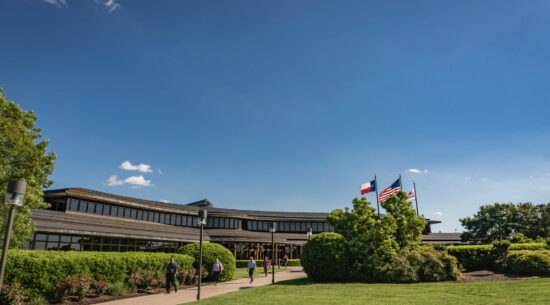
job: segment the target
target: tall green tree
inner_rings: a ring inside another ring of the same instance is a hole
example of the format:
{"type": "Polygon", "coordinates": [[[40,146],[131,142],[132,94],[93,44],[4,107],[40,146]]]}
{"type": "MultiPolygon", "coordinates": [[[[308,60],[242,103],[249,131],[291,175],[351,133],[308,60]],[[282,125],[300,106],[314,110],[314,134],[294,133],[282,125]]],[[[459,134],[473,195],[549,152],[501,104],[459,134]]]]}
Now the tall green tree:
{"type": "Polygon", "coordinates": [[[508,203],[497,203],[490,205],[483,205],[474,216],[460,219],[465,231],[462,235],[462,240],[467,241],[489,242],[500,239],[511,239],[515,234],[520,233],[528,238],[535,239],[538,237],[550,237],[550,204],[544,204],[534,205],[531,203],[527,202],[518,204],[508,203]]]}
{"type": "MultiPolygon", "coordinates": [[[[54,170],[55,153],[47,151],[48,141],[43,139],[42,130],[34,125],[37,119],[33,111],[24,111],[15,103],[7,99],[0,87],[0,194],[3,201],[9,180],[23,179],[28,183],[23,206],[18,208],[14,221],[10,247],[18,247],[29,241],[36,227],[31,221],[31,209],[45,208],[49,206],[43,199],[43,190],[53,184],[53,180],[48,179],[54,170]]],[[[0,239],[4,238],[9,207],[2,204],[0,208],[0,214],[1,226],[0,239]]]]}

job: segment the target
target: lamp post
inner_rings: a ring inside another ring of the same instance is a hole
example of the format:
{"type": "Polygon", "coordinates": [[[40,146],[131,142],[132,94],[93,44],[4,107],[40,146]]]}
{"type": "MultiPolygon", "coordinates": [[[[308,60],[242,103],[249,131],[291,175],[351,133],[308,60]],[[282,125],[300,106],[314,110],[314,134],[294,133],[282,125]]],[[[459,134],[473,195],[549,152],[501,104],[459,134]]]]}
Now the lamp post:
{"type": "Polygon", "coordinates": [[[274,267],[275,248],[274,245],[274,234],[276,230],[276,223],[271,221],[269,229],[271,233],[272,239],[272,278],[272,284],[276,283],[275,282],[275,277],[274,272],[275,274],[274,267]]]}
{"type": "Polygon", "coordinates": [[[202,252],[203,230],[204,226],[206,223],[207,215],[207,211],[205,210],[199,210],[198,216],[199,218],[200,231],[200,235],[199,264],[198,268],[199,270],[198,288],[197,295],[197,300],[200,300],[200,294],[202,275],[202,252]]]}
{"type": "Polygon", "coordinates": [[[307,232],[306,234],[308,238],[309,241],[312,236],[313,235],[312,228],[310,227],[307,232]]]}
{"type": "Polygon", "coordinates": [[[3,244],[1,261],[0,262],[0,288],[2,284],[4,276],[7,257],[13,220],[15,213],[15,207],[17,206],[22,207],[27,183],[24,181],[13,181],[9,181],[6,195],[5,199],[4,204],[11,205],[3,244]]]}

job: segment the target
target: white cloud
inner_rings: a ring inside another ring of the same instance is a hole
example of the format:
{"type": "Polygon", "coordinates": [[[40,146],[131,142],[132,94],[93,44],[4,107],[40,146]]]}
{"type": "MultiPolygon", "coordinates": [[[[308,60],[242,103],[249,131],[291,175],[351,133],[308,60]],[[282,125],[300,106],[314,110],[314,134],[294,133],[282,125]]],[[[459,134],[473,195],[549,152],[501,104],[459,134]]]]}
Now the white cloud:
{"type": "Polygon", "coordinates": [[[116,186],[124,184],[124,181],[120,180],[117,179],[117,175],[113,175],[109,177],[108,181],[108,185],[111,186],[116,186]]]}
{"type": "Polygon", "coordinates": [[[428,173],[428,170],[426,169],[422,170],[411,168],[413,169],[408,169],[407,172],[414,173],[428,173]]]}
{"type": "Polygon", "coordinates": [[[439,211],[437,211],[432,214],[438,216],[443,216],[443,213],[439,211]]]}
{"type": "Polygon", "coordinates": [[[550,177],[550,173],[547,172],[546,171],[545,176],[550,177]]]}
{"type": "Polygon", "coordinates": [[[161,202],[166,203],[172,203],[170,201],[165,199],[161,199],[161,202]]]}
{"type": "Polygon", "coordinates": [[[154,171],[151,170],[151,166],[146,164],[141,163],[141,164],[134,165],[129,161],[124,161],[119,167],[125,170],[132,171],[137,171],[146,173],[150,173],[154,171]]]}
{"type": "Polygon", "coordinates": [[[66,0],[42,0],[45,2],[49,4],[54,5],[60,7],[68,7],[66,0]]]}
{"type": "Polygon", "coordinates": [[[109,177],[108,181],[108,185],[111,186],[119,186],[125,184],[130,184],[136,187],[143,186],[153,186],[153,184],[151,184],[151,180],[146,180],[143,175],[135,176],[131,176],[123,180],[118,179],[117,175],[113,175],[109,177]]]}
{"type": "Polygon", "coordinates": [[[109,13],[111,13],[115,11],[120,8],[120,4],[115,2],[114,0],[105,0],[107,1],[101,0],[96,0],[96,2],[101,4],[105,6],[108,10],[109,13]]]}
{"type": "Polygon", "coordinates": [[[157,168],[157,172],[162,175],[164,172],[162,170],[158,169],[157,168]]]}

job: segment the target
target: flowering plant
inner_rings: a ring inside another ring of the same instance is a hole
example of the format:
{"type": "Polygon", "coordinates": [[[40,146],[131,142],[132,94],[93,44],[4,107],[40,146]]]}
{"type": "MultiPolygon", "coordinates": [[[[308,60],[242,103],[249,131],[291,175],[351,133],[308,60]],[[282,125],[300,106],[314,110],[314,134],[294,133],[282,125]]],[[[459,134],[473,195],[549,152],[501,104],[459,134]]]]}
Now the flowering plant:
{"type": "Polygon", "coordinates": [[[79,300],[85,297],[94,296],[99,296],[107,293],[112,285],[111,283],[108,283],[101,280],[96,280],[84,274],[72,277],[69,277],[64,280],[57,283],[62,299],[64,303],[68,303],[70,299],[74,299],[79,300]]]}
{"type": "Polygon", "coordinates": [[[15,284],[7,287],[2,285],[0,289],[0,304],[13,305],[20,305],[24,303],[28,298],[24,289],[24,287],[19,284],[15,284]]]}
{"type": "Polygon", "coordinates": [[[131,273],[128,282],[131,289],[135,291],[139,289],[142,290],[150,288],[154,289],[165,285],[165,281],[163,277],[158,275],[162,273],[159,271],[155,272],[149,271],[143,272],[137,272],[131,273]]]}

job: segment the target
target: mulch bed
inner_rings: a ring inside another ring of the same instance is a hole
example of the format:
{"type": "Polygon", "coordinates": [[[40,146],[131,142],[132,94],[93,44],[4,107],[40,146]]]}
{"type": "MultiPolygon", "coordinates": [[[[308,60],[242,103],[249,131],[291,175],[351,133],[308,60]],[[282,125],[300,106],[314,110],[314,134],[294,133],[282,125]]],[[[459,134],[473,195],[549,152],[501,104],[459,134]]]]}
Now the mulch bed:
{"type": "Polygon", "coordinates": [[[458,280],[457,282],[472,282],[493,281],[521,280],[526,279],[542,278],[540,276],[524,276],[496,273],[492,271],[484,270],[478,270],[480,271],[464,272],[463,275],[463,279],[458,280]]]}

